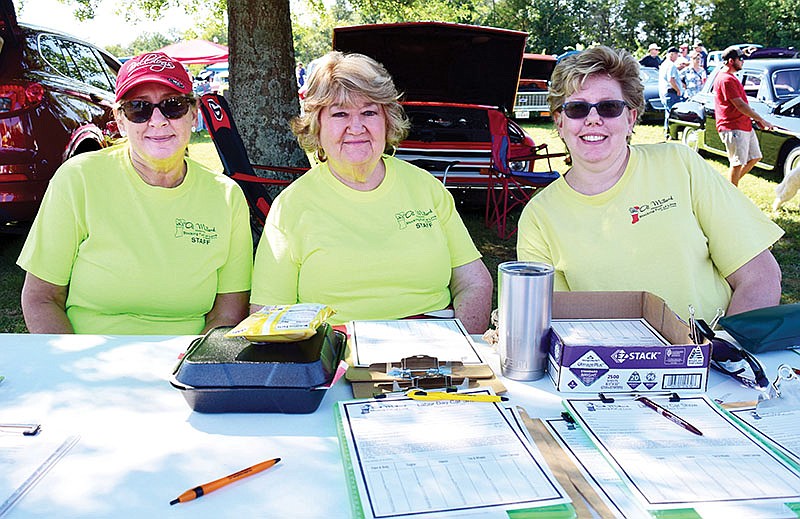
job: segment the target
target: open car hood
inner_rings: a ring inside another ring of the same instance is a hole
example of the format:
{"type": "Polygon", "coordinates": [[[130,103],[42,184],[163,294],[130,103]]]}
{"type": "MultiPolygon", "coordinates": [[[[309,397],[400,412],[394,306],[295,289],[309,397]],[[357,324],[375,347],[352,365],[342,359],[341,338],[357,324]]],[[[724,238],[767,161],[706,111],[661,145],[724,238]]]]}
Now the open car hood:
{"type": "Polygon", "coordinates": [[[545,80],[548,82],[557,63],[556,56],[549,55],[525,53],[520,78],[532,80],[545,80]]]}
{"type": "Polygon", "coordinates": [[[345,52],[358,52],[369,56],[383,64],[392,76],[397,87],[407,101],[442,102],[499,106],[511,111],[513,107],[527,33],[517,31],[439,22],[415,22],[409,23],[366,25],[334,28],[333,49],[345,52]]]}

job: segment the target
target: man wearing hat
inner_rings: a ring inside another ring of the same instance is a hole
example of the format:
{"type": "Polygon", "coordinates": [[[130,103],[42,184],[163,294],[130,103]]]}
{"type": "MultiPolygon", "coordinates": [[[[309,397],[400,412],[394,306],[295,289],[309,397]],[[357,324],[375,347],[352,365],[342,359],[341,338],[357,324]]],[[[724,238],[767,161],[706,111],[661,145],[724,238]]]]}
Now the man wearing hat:
{"type": "Polygon", "coordinates": [[[677,47],[670,47],[667,52],[667,57],[661,65],[659,69],[659,95],[665,110],[664,124],[665,136],[669,140],[669,127],[668,125],[669,113],[673,105],[683,98],[683,86],[681,82],[679,70],[676,65],[679,51],[677,47]]]}
{"type": "Polygon", "coordinates": [[[730,163],[729,180],[736,186],[741,178],[750,171],[762,157],[757,138],[753,129],[751,120],[755,120],[763,129],[773,129],[772,125],[750,107],[742,84],[734,74],[743,68],[744,53],[736,45],[725,49],[722,56],[723,64],[714,81],[716,128],[725,146],[730,163]]]}
{"type": "Polygon", "coordinates": [[[651,43],[648,48],[648,55],[644,56],[639,62],[641,66],[646,67],[658,68],[661,64],[661,60],[659,57],[660,47],[655,43],[651,43]]]}

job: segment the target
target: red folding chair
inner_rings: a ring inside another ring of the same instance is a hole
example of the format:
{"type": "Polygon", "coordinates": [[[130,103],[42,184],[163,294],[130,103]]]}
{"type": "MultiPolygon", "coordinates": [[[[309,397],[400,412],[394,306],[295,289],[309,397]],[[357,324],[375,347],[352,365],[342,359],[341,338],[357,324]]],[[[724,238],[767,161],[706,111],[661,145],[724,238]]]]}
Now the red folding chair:
{"type": "Polygon", "coordinates": [[[308,168],[280,166],[265,166],[251,164],[248,155],[232,117],[228,103],[222,95],[210,93],[200,97],[200,108],[210,136],[215,145],[225,173],[239,184],[247,200],[250,210],[254,242],[260,237],[266,217],[272,202],[268,187],[273,186],[286,187],[293,179],[272,178],[257,175],[255,170],[269,172],[286,173],[297,176],[306,172],[308,168]]]}
{"type": "Polygon", "coordinates": [[[507,222],[509,214],[527,203],[538,188],[546,186],[560,176],[552,167],[550,158],[563,157],[567,153],[549,153],[547,149],[548,145],[544,143],[534,147],[529,155],[509,157],[509,140],[507,122],[500,112],[489,111],[492,133],[492,163],[486,172],[488,176],[485,221],[487,227],[496,228],[498,235],[504,239],[511,237],[517,231],[514,225],[510,230],[507,222]],[[530,171],[513,171],[510,166],[510,161],[517,162],[529,161],[530,171]],[[546,161],[548,168],[544,171],[534,171],[535,163],[542,159],[546,161]],[[492,118],[498,119],[492,122],[492,118]]]}

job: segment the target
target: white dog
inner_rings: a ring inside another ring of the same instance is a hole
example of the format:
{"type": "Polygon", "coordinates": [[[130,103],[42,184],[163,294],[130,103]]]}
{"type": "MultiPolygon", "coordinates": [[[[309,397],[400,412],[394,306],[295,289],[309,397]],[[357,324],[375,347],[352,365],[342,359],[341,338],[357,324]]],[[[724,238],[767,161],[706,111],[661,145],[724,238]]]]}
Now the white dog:
{"type": "Polygon", "coordinates": [[[776,197],[773,203],[773,210],[777,211],[782,205],[793,197],[800,189],[800,166],[798,166],[785,175],[783,181],[775,187],[776,197]]]}

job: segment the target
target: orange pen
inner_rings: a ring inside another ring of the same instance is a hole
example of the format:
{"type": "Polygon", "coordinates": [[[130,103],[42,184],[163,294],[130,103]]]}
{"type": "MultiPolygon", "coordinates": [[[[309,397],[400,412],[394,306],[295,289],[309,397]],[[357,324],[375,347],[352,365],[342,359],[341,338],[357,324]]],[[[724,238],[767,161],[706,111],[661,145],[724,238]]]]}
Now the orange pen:
{"type": "Polygon", "coordinates": [[[177,498],[171,501],[170,505],[191,501],[204,495],[236,481],[265,470],[279,462],[282,458],[275,458],[257,464],[227,476],[191,489],[186,491],[177,498]]]}

